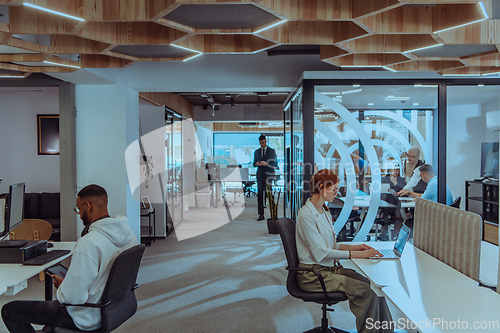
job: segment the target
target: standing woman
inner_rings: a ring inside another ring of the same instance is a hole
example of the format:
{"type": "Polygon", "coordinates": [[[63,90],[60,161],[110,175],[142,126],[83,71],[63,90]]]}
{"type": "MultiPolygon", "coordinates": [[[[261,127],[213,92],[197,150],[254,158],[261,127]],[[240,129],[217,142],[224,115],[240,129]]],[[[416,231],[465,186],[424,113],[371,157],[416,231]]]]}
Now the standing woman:
{"type": "MultiPolygon", "coordinates": [[[[312,196],[300,210],[298,215],[296,227],[296,242],[299,261],[298,268],[313,268],[320,272],[323,278],[328,292],[344,292],[348,297],[350,309],[356,317],[357,331],[363,333],[378,332],[371,323],[378,321],[393,321],[384,298],[379,299],[377,295],[371,290],[369,280],[354,270],[343,268],[337,260],[342,259],[378,257],[382,254],[375,249],[365,244],[355,245],[337,244],[331,216],[325,203],[334,199],[339,186],[339,178],[335,173],[327,169],[322,169],[313,176],[310,182],[312,196]]],[[[298,284],[302,290],[310,292],[323,292],[318,278],[313,272],[303,271],[297,271],[298,284]]]]}
{"type": "Polygon", "coordinates": [[[420,155],[420,149],[417,147],[411,147],[407,153],[407,160],[405,163],[405,176],[406,184],[401,191],[397,193],[398,196],[403,195],[403,191],[409,191],[421,193],[425,191],[426,186],[425,182],[421,181],[419,168],[425,163],[419,159],[420,155]]]}

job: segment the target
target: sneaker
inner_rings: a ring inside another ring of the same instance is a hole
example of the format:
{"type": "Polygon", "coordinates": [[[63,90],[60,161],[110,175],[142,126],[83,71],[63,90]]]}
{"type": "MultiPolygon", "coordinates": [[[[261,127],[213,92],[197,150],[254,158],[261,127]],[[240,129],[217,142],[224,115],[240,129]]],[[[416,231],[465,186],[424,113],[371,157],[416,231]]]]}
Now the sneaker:
{"type": "Polygon", "coordinates": [[[265,219],[264,215],[259,215],[259,218],[258,216],[257,221],[260,221],[265,219]]]}

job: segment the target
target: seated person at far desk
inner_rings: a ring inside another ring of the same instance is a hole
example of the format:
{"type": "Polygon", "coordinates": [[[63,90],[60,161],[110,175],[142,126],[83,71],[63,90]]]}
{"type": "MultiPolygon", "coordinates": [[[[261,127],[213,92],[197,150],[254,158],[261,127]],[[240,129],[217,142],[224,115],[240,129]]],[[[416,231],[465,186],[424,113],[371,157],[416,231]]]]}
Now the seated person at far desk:
{"type": "Polygon", "coordinates": [[[53,325],[56,319],[58,327],[88,331],[96,330],[101,327],[101,319],[100,308],[87,308],[61,305],[61,303],[79,304],[90,303],[99,303],[112,266],[116,257],[123,251],[139,243],[130,228],[126,217],[122,216],[109,217],[107,209],[108,199],[106,191],[99,185],[88,185],[78,192],[75,211],[80,217],[85,227],[82,237],[77,242],[73,252],[71,264],[64,279],[52,274],[57,291],[57,300],[49,301],[13,301],[6,304],[2,307],[2,318],[10,333],[34,333],[31,323],[39,325],[53,325]]]}
{"type": "MultiPolygon", "coordinates": [[[[320,272],[325,284],[327,292],[344,292],[348,297],[350,309],[356,317],[357,331],[365,333],[372,332],[380,332],[372,325],[371,330],[366,319],[371,319],[375,322],[392,321],[392,317],[384,299],[379,299],[370,286],[370,281],[354,270],[343,268],[338,259],[378,257],[382,255],[379,251],[365,244],[354,245],[342,244],[337,244],[331,216],[325,204],[326,201],[333,201],[339,186],[339,177],[329,169],[323,169],[314,174],[310,182],[312,196],[300,210],[298,216],[296,226],[296,242],[299,261],[298,268],[313,268],[320,272]]],[[[297,271],[297,279],[300,289],[309,292],[323,292],[319,279],[313,272],[305,271],[297,271]]]]}
{"type": "Polygon", "coordinates": [[[388,183],[390,186],[390,188],[397,192],[401,191],[405,185],[405,179],[400,176],[399,164],[392,162],[388,162],[385,166],[385,168],[388,172],[388,174],[381,179],[382,184],[383,183],[388,183]]]}
{"type": "MultiPolygon", "coordinates": [[[[438,181],[433,168],[431,164],[426,164],[420,167],[420,174],[421,178],[427,185],[425,192],[422,194],[404,190],[401,191],[401,195],[408,195],[414,198],[420,197],[424,199],[432,201],[437,202],[438,192],[438,181]]],[[[446,204],[449,205],[453,202],[453,198],[450,189],[446,185],[446,204]]]]}

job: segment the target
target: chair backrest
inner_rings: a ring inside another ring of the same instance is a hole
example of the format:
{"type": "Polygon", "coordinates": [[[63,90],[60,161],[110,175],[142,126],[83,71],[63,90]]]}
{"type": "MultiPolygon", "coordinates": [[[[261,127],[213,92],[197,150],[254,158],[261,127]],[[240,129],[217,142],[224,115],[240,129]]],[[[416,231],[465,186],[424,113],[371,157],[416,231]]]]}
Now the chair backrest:
{"type": "Polygon", "coordinates": [[[51,224],[47,221],[39,219],[24,219],[22,223],[17,227],[10,232],[9,237],[11,239],[41,240],[49,240],[53,232],[53,228],[51,224]]]}
{"type": "Polygon", "coordinates": [[[479,280],[479,266],[481,243],[482,218],[477,214],[456,209],[449,206],[419,198],[417,198],[415,205],[413,245],[477,281],[479,280]]]}
{"type": "Polygon", "coordinates": [[[460,196],[458,197],[454,200],[452,204],[449,205],[449,206],[460,209],[461,198],[460,196]]]}
{"type": "Polygon", "coordinates": [[[137,301],[135,295],[135,288],[137,276],[145,246],[142,244],[129,248],[118,255],[113,264],[101,299],[101,305],[109,301],[112,302],[108,306],[101,308],[101,314],[102,326],[101,331],[105,332],[109,332],[115,329],[129,318],[134,315],[137,309],[137,301]]]}
{"type": "MultiPolygon", "coordinates": [[[[283,245],[285,254],[287,259],[288,267],[292,268],[296,268],[299,262],[296,244],[296,225],[294,221],[288,218],[285,217],[278,219],[277,224],[278,228],[283,245]]],[[[296,271],[289,271],[286,284],[288,292],[293,296],[297,297],[303,293],[298,284],[296,276],[296,271]]]]}

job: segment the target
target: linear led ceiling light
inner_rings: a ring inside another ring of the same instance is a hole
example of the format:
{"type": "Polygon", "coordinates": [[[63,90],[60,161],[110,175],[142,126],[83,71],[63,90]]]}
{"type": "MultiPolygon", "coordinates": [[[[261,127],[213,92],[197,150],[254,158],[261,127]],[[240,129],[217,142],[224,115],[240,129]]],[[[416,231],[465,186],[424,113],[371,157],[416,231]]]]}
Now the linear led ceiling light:
{"type": "Polygon", "coordinates": [[[433,48],[438,46],[442,46],[443,44],[444,43],[441,43],[437,44],[424,47],[414,49],[402,52],[405,53],[409,53],[418,51],[426,49],[433,48]]]}
{"type": "Polygon", "coordinates": [[[480,7],[483,15],[485,19],[489,19],[489,16],[487,12],[483,2],[481,1],[480,0],[479,5],[480,7]]]}
{"type": "Polygon", "coordinates": [[[500,74],[500,72],[492,72],[490,73],[486,73],[480,74],[483,76],[491,75],[500,74]]]}
{"type": "Polygon", "coordinates": [[[475,74],[471,73],[463,74],[449,74],[443,73],[442,76],[481,76],[481,74],[475,74]]]}
{"type": "Polygon", "coordinates": [[[195,50],[191,49],[181,46],[174,44],[169,44],[172,46],[185,50],[191,52],[196,53],[198,53],[194,55],[185,59],[183,59],[183,61],[187,61],[192,59],[203,54],[202,52],[195,50]]]}
{"type": "Polygon", "coordinates": [[[392,68],[385,66],[383,66],[381,67],[392,72],[398,72],[398,71],[392,68]]]}
{"type": "Polygon", "coordinates": [[[435,85],[418,84],[415,84],[414,87],[424,88],[437,87],[439,86],[437,84],[435,85]]]}
{"type": "Polygon", "coordinates": [[[42,61],[45,63],[54,65],[59,66],[69,67],[76,68],[80,69],[81,67],[82,66],[72,65],[66,64],[53,62],[49,61],[42,61]]]}
{"type": "Polygon", "coordinates": [[[63,13],[46,8],[36,5],[29,3],[23,3],[23,5],[40,10],[54,14],[77,20],[80,21],[85,21],[85,19],[77,17],[63,13]]]}
{"type": "Polygon", "coordinates": [[[456,26],[440,30],[439,30],[432,33],[439,33],[453,29],[454,29],[465,26],[475,23],[480,22],[486,20],[486,18],[482,18],[482,19],[477,20],[463,24],[456,26]]]}
{"type": "Polygon", "coordinates": [[[25,78],[25,76],[19,75],[0,75],[0,78],[25,78]]]}
{"type": "Polygon", "coordinates": [[[183,61],[187,61],[199,56],[203,54],[204,53],[200,53],[196,54],[192,56],[185,59],[183,59],[183,61]]]}
{"type": "Polygon", "coordinates": [[[410,99],[410,97],[396,97],[392,95],[388,96],[383,99],[386,101],[406,101],[410,99]]]}
{"type": "Polygon", "coordinates": [[[361,87],[360,89],[357,89],[345,91],[341,92],[342,95],[357,93],[362,91],[361,87]]]}
{"type": "Polygon", "coordinates": [[[283,20],[279,22],[278,22],[263,28],[253,33],[259,33],[263,31],[267,30],[281,24],[285,22],[287,22],[287,20],[283,20]]]}

